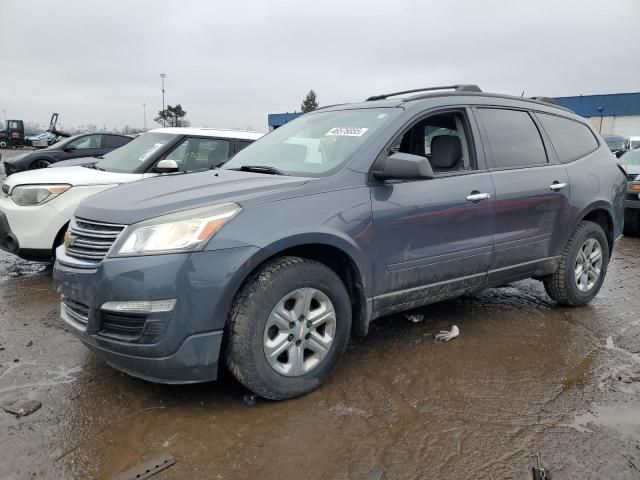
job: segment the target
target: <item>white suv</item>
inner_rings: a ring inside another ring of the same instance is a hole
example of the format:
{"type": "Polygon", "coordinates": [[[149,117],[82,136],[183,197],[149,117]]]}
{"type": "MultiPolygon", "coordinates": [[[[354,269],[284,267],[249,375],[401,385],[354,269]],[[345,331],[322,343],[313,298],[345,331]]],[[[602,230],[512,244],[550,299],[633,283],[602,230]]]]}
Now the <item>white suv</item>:
{"type": "Polygon", "coordinates": [[[112,151],[96,162],[78,166],[39,169],[13,174],[4,181],[0,198],[0,248],[23,258],[33,260],[51,260],[55,253],[55,248],[62,243],[68,222],[80,201],[92,195],[120,184],[134,181],[165,173],[180,172],[185,173],[218,167],[234,154],[265,134],[257,132],[200,128],[162,128],[149,131],[120,148],[112,151]]]}

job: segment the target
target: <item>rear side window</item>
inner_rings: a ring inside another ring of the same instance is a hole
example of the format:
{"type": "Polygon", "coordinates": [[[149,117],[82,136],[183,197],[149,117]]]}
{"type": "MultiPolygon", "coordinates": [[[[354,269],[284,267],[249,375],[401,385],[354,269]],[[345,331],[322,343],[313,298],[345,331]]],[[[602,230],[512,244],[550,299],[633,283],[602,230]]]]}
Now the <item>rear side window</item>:
{"type": "Polygon", "coordinates": [[[253,141],[241,140],[237,140],[236,143],[236,150],[237,152],[245,148],[251,144],[252,142],[253,141]]]}
{"type": "Polygon", "coordinates": [[[514,110],[502,109],[480,108],[478,112],[487,134],[493,155],[493,168],[508,168],[530,166],[546,164],[547,160],[546,152],[539,132],[533,120],[527,112],[514,110]]]}
{"type": "Polygon", "coordinates": [[[598,148],[598,143],[591,131],[586,125],[569,119],[553,115],[540,113],[536,113],[537,116],[544,129],[547,133],[559,158],[562,163],[568,163],[584,156],[594,151],[598,148]]]}
{"type": "Polygon", "coordinates": [[[117,148],[124,145],[129,142],[131,138],[112,135],[103,135],[104,143],[104,148],[117,148]]]}

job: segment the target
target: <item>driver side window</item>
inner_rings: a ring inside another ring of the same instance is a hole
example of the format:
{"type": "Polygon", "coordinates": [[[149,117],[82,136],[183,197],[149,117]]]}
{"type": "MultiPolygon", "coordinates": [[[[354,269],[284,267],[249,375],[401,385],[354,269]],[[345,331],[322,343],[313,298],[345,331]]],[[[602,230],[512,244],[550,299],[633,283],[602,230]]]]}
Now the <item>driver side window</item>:
{"type": "Polygon", "coordinates": [[[471,154],[472,151],[467,140],[465,125],[466,120],[462,112],[448,112],[430,116],[417,122],[397,140],[391,148],[393,152],[406,153],[426,157],[430,162],[434,173],[450,173],[458,171],[476,170],[475,161],[471,154]]]}
{"type": "Polygon", "coordinates": [[[79,150],[82,149],[96,149],[100,148],[100,135],[87,135],[89,136],[82,137],[73,141],[68,145],[74,147],[79,150]]]}
{"type": "Polygon", "coordinates": [[[217,167],[227,160],[229,151],[229,141],[221,139],[188,137],[182,141],[179,145],[166,155],[165,159],[174,160],[181,171],[190,171],[213,168],[217,167]]]}

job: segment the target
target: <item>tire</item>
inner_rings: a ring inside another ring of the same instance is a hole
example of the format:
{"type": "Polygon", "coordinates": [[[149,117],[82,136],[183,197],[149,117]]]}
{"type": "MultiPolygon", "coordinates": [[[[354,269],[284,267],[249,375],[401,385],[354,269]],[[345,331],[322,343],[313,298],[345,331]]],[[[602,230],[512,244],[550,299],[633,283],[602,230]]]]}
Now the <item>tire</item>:
{"type": "Polygon", "coordinates": [[[569,306],[582,306],[588,304],[598,293],[605,278],[610,256],[608,241],[602,228],[598,224],[588,221],[582,221],[578,225],[569,240],[561,257],[560,262],[555,272],[543,280],[546,292],[551,298],[559,304],[569,306]],[[593,265],[594,269],[586,268],[584,263],[580,266],[582,256],[578,258],[579,253],[587,251],[587,257],[593,258],[587,265],[593,265]],[[596,241],[600,251],[600,261],[594,259],[597,257],[595,248],[589,255],[588,250],[588,242],[596,241]],[[598,278],[592,278],[594,270],[599,270],[598,278]],[[582,274],[578,280],[576,276],[579,267],[582,274]]]}
{"type": "Polygon", "coordinates": [[[0,140],[0,148],[4,148],[3,149],[8,147],[8,143],[6,141],[2,140],[0,140]]]}
{"type": "Polygon", "coordinates": [[[228,342],[225,349],[225,359],[227,367],[237,380],[252,392],[265,398],[275,400],[287,399],[308,393],[321,385],[328,377],[332,368],[336,364],[346,348],[351,330],[351,302],[344,284],[337,274],[320,262],[293,256],[287,256],[270,261],[256,274],[247,280],[234,300],[228,323],[228,342]],[[320,322],[322,317],[327,317],[325,323],[312,328],[309,320],[298,316],[305,305],[311,305],[308,318],[320,322]],[[331,343],[319,350],[315,347],[331,339],[331,343]],[[271,361],[267,361],[267,351],[271,353],[271,361]],[[322,342],[316,343],[315,338],[322,338],[322,342]],[[284,314],[275,314],[277,308],[284,314]],[[333,307],[333,317],[329,307],[333,307]],[[281,352],[276,358],[275,352],[281,352]]]}
{"type": "Polygon", "coordinates": [[[623,231],[624,235],[631,236],[635,237],[640,236],[640,210],[636,209],[626,209],[625,212],[624,227],[623,231]]]}
{"type": "Polygon", "coordinates": [[[30,170],[37,169],[46,168],[52,163],[48,161],[43,159],[38,159],[34,161],[33,161],[29,167],[30,170]]]}

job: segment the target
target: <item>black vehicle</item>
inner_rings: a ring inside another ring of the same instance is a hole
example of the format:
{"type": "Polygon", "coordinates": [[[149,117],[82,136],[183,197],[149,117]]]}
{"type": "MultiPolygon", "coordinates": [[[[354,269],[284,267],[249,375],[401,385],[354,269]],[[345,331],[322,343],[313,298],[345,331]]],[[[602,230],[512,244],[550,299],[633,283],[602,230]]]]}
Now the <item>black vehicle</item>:
{"type": "Polygon", "coordinates": [[[45,149],[34,151],[24,155],[4,160],[5,172],[7,176],[17,172],[32,169],[44,168],[54,163],[65,160],[86,157],[95,157],[103,155],[130,142],[132,138],[124,135],[97,133],[90,133],[72,137],[59,142],[45,149]]]}
{"type": "Polygon", "coordinates": [[[0,148],[17,147],[28,145],[30,143],[25,139],[24,128],[24,124],[22,120],[6,120],[6,130],[0,130],[0,148]]]}
{"type": "Polygon", "coordinates": [[[615,154],[618,158],[622,155],[629,150],[629,139],[623,136],[617,135],[604,135],[603,138],[605,141],[611,152],[615,154]]]}

